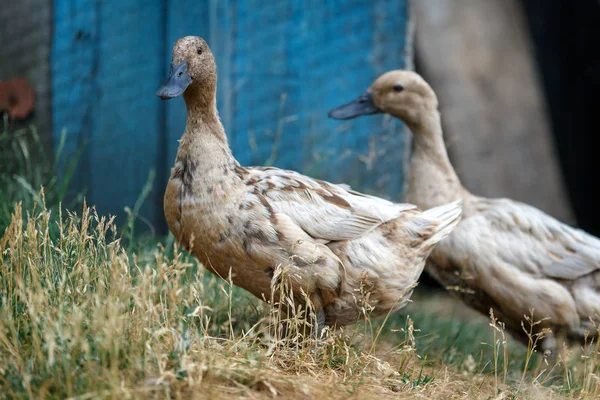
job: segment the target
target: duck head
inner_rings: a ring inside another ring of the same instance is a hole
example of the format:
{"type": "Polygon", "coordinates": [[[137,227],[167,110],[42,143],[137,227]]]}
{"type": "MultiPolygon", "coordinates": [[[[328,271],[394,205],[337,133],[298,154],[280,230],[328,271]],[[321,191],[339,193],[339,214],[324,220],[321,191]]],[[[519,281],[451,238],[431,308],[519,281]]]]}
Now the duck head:
{"type": "Polygon", "coordinates": [[[369,88],[366,92],[350,103],[338,107],[332,110],[328,114],[330,118],[343,120],[380,113],[387,113],[402,120],[409,125],[417,125],[433,111],[437,110],[438,102],[437,97],[432,89],[421,76],[414,72],[402,70],[394,70],[381,75],[369,88]]]}
{"type": "Polygon", "coordinates": [[[201,37],[188,36],[178,39],[175,43],[173,49],[169,75],[163,84],[156,93],[161,99],[166,100],[179,96],[183,94],[199,90],[213,93],[216,88],[216,78],[217,76],[215,59],[208,45],[201,37]]]}

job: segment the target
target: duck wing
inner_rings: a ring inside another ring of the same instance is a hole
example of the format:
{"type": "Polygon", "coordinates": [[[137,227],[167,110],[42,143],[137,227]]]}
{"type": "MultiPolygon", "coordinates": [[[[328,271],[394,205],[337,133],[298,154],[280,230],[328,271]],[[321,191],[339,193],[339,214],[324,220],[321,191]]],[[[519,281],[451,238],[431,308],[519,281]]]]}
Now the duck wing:
{"type": "Polygon", "coordinates": [[[255,167],[247,169],[246,182],[252,184],[257,192],[265,198],[277,213],[284,214],[313,238],[329,241],[351,240],[366,234],[384,223],[399,217],[403,212],[416,209],[416,206],[408,204],[398,204],[379,198],[359,193],[351,190],[345,185],[337,185],[305,176],[296,172],[269,167],[265,168],[255,167]]]}
{"type": "Polygon", "coordinates": [[[496,199],[494,200],[480,200],[480,207],[484,208],[483,216],[489,221],[489,225],[495,235],[505,241],[510,241],[512,250],[504,254],[504,258],[510,262],[535,276],[566,280],[574,280],[600,270],[600,240],[584,231],[568,226],[536,208],[526,204],[506,199],[496,199]]]}
{"type": "Polygon", "coordinates": [[[524,315],[529,315],[531,309],[535,309],[535,319],[550,317],[553,324],[564,325],[574,328],[580,324],[579,310],[588,309],[588,299],[582,302],[573,281],[600,270],[600,240],[580,230],[565,225],[534,207],[507,199],[495,199],[473,198],[466,216],[448,239],[440,243],[435,251],[434,256],[440,264],[449,263],[457,270],[462,271],[466,282],[483,291],[509,315],[522,320],[524,315]]]}

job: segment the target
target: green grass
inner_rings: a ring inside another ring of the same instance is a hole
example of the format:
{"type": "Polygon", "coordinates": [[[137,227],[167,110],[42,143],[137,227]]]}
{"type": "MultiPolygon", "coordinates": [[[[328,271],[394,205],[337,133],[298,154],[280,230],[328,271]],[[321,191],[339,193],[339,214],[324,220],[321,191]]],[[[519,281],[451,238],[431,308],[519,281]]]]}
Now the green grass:
{"type": "MultiPolygon", "coordinates": [[[[32,126],[27,128],[19,129],[12,129],[7,119],[3,119],[3,127],[0,132],[0,232],[4,231],[9,223],[15,202],[21,202],[27,211],[33,208],[33,204],[40,202],[39,193],[40,186],[44,186],[46,190],[46,204],[49,210],[57,211],[60,204],[66,200],[71,180],[75,172],[82,148],[67,161],[64,154],[64,146],[67,137],[65,131],[61,136],[53,157],[49,157],[36,128],[32,126]],[[62,162],[61,179],[59,179],[58,169],[62,162]]],[[[83,193],[69,199],[69,203],[64,205],[71,209],[81,202],[83,193]]]]}

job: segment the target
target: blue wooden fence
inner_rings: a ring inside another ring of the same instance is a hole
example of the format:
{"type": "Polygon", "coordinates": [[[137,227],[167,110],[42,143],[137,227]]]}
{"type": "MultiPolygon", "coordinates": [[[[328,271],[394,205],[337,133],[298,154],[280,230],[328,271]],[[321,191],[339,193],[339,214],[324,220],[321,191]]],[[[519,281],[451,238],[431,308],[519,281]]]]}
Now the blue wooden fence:
{"type": "Polygon", "coordinates": [[[88,202],[97,206],[100,212],[121,215],[124,207],[134,205],[152,168],[156,171],[154,189],[142,210],[142,215],[156,227],[164,226],[162,212],[162,194],[185,122],[185,109],[181,98],[162,103],[154,94],[167,73],[173,41],[182,36],[197,35],[205,37],[216,55],[219,71],[218,106],[235,155],[243,165],[273,164],[337,182],[345,182],[363,190],[396,199],[402,191],[403,162],[406,138],[398,122],[380,117],[364,118],[341,124],[327,119],[328,110],[361,94],[376,76],[388,70],[406,67],[408,18],[407,0],[331,0],[317,1],[285,0],[274,2],[251,0],[124,0],[117,2],[94,0],[54,0],[55,22],[52,55],[53,123],[55,143],[64,129],[68,135],[68,150],[72,152],[87,143],[75,181],[77,188],[87,188],[88,202]]]}

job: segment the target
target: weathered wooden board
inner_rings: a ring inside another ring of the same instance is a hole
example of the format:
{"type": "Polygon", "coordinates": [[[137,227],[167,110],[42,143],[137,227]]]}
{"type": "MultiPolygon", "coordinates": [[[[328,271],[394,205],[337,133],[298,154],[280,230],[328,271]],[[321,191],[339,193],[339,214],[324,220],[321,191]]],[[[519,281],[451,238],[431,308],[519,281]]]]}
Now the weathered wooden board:
{"type": "MultiPolygon", "coordinates": [[[[87,190],[88,202],[97,206],[100,212],[123,216],[124,206],[133,206],[140,194],[151,169],[162,170],[166,153],[162,151],[164,124],[164,109],[154,94],[164,74],[164,3],[160,0],[108,2],[85,0],[57,0],[54,4],[54,29],[52,61],[54,136],[66,128],[70,152],[87,143],[75,184],[87,190]]],[[[154,224],[160,221],[159,194],[162,190],[155,182],[155,188],[142,210],[142,215],[154,224]]]]}

